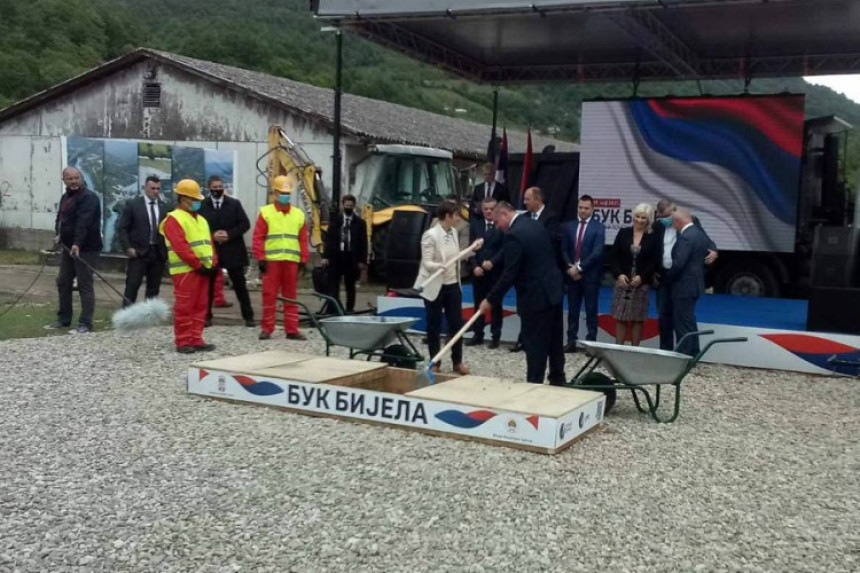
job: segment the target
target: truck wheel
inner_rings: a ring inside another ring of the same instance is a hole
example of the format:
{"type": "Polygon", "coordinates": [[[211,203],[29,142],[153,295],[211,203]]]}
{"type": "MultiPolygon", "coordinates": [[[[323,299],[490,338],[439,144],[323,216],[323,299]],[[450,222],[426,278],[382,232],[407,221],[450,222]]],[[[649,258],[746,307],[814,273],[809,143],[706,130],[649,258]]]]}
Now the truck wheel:
{"type": "Polygon", "coordinates": [[[761,261],[748,260],[732,262],[720,271],[715,280],[714,289],[715,293],[759,297],[780,297],[780,286],[773,271],[761,261]]]}

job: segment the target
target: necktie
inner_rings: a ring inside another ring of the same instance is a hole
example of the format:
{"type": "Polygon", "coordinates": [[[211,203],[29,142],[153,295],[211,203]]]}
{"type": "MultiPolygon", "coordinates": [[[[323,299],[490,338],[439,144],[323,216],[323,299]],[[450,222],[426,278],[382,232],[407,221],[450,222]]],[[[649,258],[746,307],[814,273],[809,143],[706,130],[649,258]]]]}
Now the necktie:
{"type": "Polygon", "coordinates": [[[152,199],[149,204],[150,224],[150,244],[156,244],[157,235],[158,221],[155,211],[155,206],[156,202],[152,199]]]}
{"type": "Polygon", "coordinates": [[[347,217],[345,220],[343,229],[344,237],[344,252],[350,252],[350,233],[351,217],[347,217]]]}
{"type": "Polygon", "coordinates": [[[215,203],[215,208],[216,210],[220,210],[220,200],[216,200],[215,203]]]}
{"type": "Polygon", "coordinates": [[[537,213],[532,213],[532,219],[536,221],[537,221],[539,216],[538,215],[537,213]]]}
{"type": "Polygon", "coordinates": [[[586,225],[586,221],[580,221],[580,222],[575,250],[575,258],[576,262],[579,262],[581,258],[581,254],[583,239],[584,232],[586,225]]]}
{"type": "Polygon", "coordinates": [[[493,228],[493,223],[491,222],[487,222],[485,232],[487,232],[491,229],[493,228]]]}
{"type": "Polygon", "coordinates": [[[485,183],[485,198],[489,198],[492,194],[491,188],[491,184],[489,183],[485,183]]]}

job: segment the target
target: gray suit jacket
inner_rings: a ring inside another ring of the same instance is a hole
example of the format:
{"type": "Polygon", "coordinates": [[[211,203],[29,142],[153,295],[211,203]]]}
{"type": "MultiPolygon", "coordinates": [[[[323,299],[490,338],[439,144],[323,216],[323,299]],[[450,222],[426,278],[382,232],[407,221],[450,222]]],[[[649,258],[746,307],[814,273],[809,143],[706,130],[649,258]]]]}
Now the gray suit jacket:
{"type": "Polygon", "coordinates": [[[707,255],[711,242],[705,233],[696,225],[692,225],[679,234],[672,252],[672,267],[668,272],[668,278],[671,282],[671,298],[697,298],[705,293],[705,266],[704,259],[707,255]]]}

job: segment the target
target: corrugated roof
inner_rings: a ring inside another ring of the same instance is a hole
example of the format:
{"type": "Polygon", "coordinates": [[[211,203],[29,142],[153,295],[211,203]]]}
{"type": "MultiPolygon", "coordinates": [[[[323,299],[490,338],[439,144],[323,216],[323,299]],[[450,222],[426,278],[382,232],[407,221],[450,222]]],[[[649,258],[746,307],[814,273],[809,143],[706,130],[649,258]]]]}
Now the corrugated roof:
{"type": "MultiPolygon", "coordinates": [[[[120,58],[33,96],[0,111],[0,122],[114,72],[147,57],[166,63],[170,63],[209,79],[223,82],[234,89],[333,126],[333,90],[245,69],[145,48],[141,48],[120,58]]],[[[480,159],[485,155],[490,133],[490,126],[351,94],[344,94],[342,100],[342,125],[344,132],[372,142],[400,143],[435,147],[450,150],[456,155],[480,159]]],[[[554,145],[557,151],[578,151],[578,144],[544,137],[533,134],[533,147],[536,153],[548,145],[554,145]]],[[[524,152],[527,134],[508,130],[509,150],[512,154],[524,152]]]]}

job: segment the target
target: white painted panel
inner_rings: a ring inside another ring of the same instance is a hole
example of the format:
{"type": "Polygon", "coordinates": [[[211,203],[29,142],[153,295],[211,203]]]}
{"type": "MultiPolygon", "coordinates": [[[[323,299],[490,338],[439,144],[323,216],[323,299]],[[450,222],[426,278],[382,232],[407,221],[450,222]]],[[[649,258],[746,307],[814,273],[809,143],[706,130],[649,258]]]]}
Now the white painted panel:
{"type": "Polygon", "coordinates": [[[30,138],[14,136],[0,139],[0,226],[7,227],[29,228],[31,224],[30,171],[31,161],[31,151],[30,138]]]}

